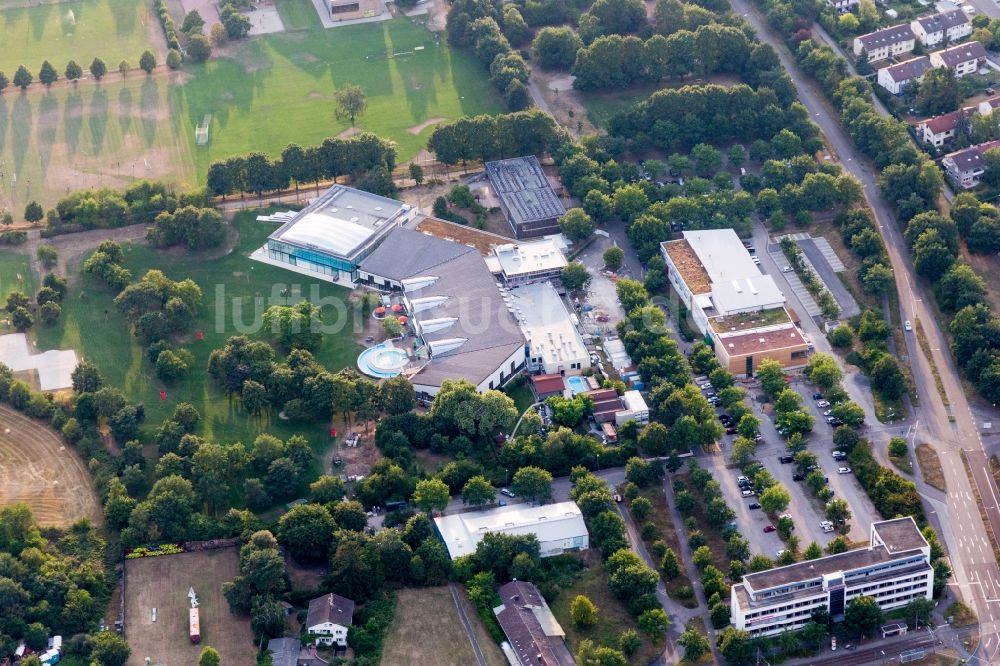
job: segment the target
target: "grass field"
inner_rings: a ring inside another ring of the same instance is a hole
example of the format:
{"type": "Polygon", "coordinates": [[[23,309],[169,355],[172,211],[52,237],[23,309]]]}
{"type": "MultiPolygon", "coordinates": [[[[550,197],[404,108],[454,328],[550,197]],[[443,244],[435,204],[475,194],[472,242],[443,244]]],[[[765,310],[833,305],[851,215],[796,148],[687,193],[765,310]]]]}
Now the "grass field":
{"type": "Polygon", "coordinates": [[[29,257],[24,254],[2,251],[0,255],[0,301],[5,301],[10,292],[19,291],[26,294],[31,294],[35,291],[36,283],[34,273],[31,269],[29,257]]]}
{"type": "Polygon", "coordinates": [[[434,120],[501,111],[502,104],[482,67],[471,57],[453,52],[432,33],[404,18],[325,30],[305,10],[315,13],[310,0],[294,0],[281,12],[301,30],[255,37],[229,46],[226,55],[202,64],[185,66],[184,71],[146,76],[139,71],[123,79],[115,72],[100,84],[56,85],[50,90],[35,86],[26,93],[10,91],[0,97],[0,207],[20,213],[30,198],[49,206],[68,191],[102,185],[122,187],[135,178],[158,178],[192,187],[202,183],[211,161],[259,150],[275,156],[289,143],[312,145],[350,129],[349,123],[334,118],[334,90],[348,83],[359,84],[368,96],[368,110],[357,120],[357,127],[397,141],[400,161],[412,158],[426,145],[434,120]],[[194,146],[194,130],[206,114],[213,114],[208,146],[194,146]]]}
{"type": "MultiPolygon", "coordinates": [[[[109,384],[120,388],[132,399],[146,403],[146,424],[158,425],[179,402],[192,402],[202,415],[205,436],[219,442],[241,441],[249,444],[258,432],[269,431],[283,438],[296,433],[308,434],[314,447],[327,442],[323,425],[294,426],[278,419],[257,421],[247,418],[236,400],[231,401],[206,375],[209,352],[223,346],[228,337],[239,334],[238,325],[253,331],[255,304],[258,317],[271,304],[286,304],[280,290],[290,287],[292,295],[301,294],[318,303],[311,293],[336,305],[324,307],[325,322],[333,323],[346,316],[346,325],[341,334],[325,335],[314,356],[331,372],[354,364],[360,348],[353,340],[354,313],[344,305],[349,294],[344,288],[248,260],[247,255],[261,245],[275,226],[254,222],[255,211],[239,215],[233,225],[239,233],[239,242],[229,254],[218,258],[189,253],[161,252],[142,245],[125,245],[126,265],[137,279],[150,269],[160,269],[171,279],[193,278],[203,290],[203,306],[193,330],[202,330],[205,338],[199,341],[192,336],[182,344],[195,358],[188,377],[172,385],[164,385],[112,303],[114,293],[86,276],[72,286],[63,304],[63,315],[56,327],[35,329],[39,349],[72,348],[99,367],[109,384]],[[158,396],[161,387],[167,390],[167,400],[161,401],[158,396]],[[99,330],[100,335],[87,334],[99,330]]],[[[78,267],[70,266],[70,275],[78,275],[78,267]]]]}
{"type": "Polygon", "coordinates": [[[153,664],[176,665],[196,663],[202,646],[210,646],[218,650],[224,664],[253,664],[256,660],[256,650],[248,618],[233,616],[221,591],[222,583],[233,579],[238,574],[238,550],[233,548],[219,550],[189,553],[126,561],[125,635],[132,649],[128,665],[140,666],[148,656],[153,664]],[[187,593],[192,586],[198,597],[200,612],[201,645],[192,645],[189,639],[188,616],[190,605],[187,593]],[[152,621],[152,609],[156,608],[156,622],[152,621]]]}
{"type": "Polygon", "coordinates": [[[23,502],[31,508],[35,518],[43,526],[66,527],[80,518],[87,518],[97,525],[103,523],[103,514],[87,468],[83,461],[54,431],[6,406],[0,406],[0,506],[23,502]]]}
{"type": "Polygon", "coordinates": [[[95,56],[103,59],[112,71],[123,58],[135,64],[144,50],[150,49],[162,56],[162,33],[151,3],[145,0],[74,0],[55,4],[46,4],[20,9],[6,9],[0,12],[0,68],[10,79],[19,65],[24,64],[36,77],[42,61],[48,59],[61,75],[68,61],[73,59],[86,69],[95,56]]]}
{"type": "MultiPolygon", "coordinates": [[[[430,664],[437,666],[465,666],[476,663],[476,658],[459,616],[448,586],[399,590],[395,615],[386,637],[381,664],[388,666],[422,666],[430,664]]],[[[506,663],[498,646],[489,637],[487,631],[476,632],[479,645],[490,666],[501,666],[506,663]]],[[[479,624],[470,604],[466,609],[470,622],[475,626],[479,624]]]]}

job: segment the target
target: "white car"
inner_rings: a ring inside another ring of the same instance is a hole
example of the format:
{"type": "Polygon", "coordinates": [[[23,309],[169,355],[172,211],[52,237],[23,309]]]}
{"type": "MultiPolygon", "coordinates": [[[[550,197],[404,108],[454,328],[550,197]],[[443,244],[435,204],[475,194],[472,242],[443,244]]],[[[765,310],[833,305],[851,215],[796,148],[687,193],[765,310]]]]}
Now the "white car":
{"type": "Polygon", "coordinates": [[[753,255],[752,260],[755,264],[759,266],[760,265],[760,261],[759,257],[753,255]]]}
{"type": "Polygon", "coordinates": [[[784,514],[779,515],[779,519],[783,519],[786,518],[790,520],[792,519],[792,518],[791,514],[787,513],[782,513],[784,514]]]}
{"type": "Polygon", "coordinates": [[[786,549],[780,549],[776,551],[776,557],[779,558],[783,556],[786,551],[786,549]]]}
{"type": "Polygon", "coordinates": [[[781,272],[783,273],[787,273],[792,272],[792,268],[789,266],[785,266],[781,268],[781,272]]]}
{"type": "Polygon", "coordinates": [[[906,320],[904,324],[904,327],[905,331],[912,331],[912,325],[910,321],[906,320]]]}
{"type": "Polygon", "coordinates": [[[816,406],[820,408],[825,408],[830,407],[830,403],[828,401],[824,400],[820,400],[816,402],[816,406]]]}
{"type": "Polygon", "coordinates": [[[833,410],[832,409],[828,409],[823,412],[823,416],[832,416],[833,412],[833,410]]]}
{"type": "Polygon", "coordinates": [[[742,490],[740,494],[744,497],[751,497],[755,495],[755,492],[752,490],[746,489],[748,490],[742,490]]]}
{"type": "Polygon", "coordinates": [[[838,473],[841,474],[850,474],[852,470],[851,469],[850,467],[839,467],[838,469],[838,473]]]}

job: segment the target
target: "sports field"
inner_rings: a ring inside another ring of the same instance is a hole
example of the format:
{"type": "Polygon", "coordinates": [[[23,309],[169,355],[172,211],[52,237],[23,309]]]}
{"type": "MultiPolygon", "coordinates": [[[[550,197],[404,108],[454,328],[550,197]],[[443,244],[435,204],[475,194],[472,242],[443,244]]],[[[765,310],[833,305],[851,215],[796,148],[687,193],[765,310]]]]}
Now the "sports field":
{"type": "Polygon", "coordinates": [[[255,664],[256,649],[248,617],[233,616],[222,592],[221,585],[238,574],[238,550],[234,548],[225,549],[129,560],[125,563],[125,635],[132,649],[128,664],[134,666],[149,663],[167,666],[185,666],[196,663],[202,646],[212,646],[220,653],[223,664],[255,664]],[[188,626],[190,603],[187,593],[190,587],[195,590],[199,603],[201,646],[190,643],[188,626]]]}
{"type": "Polygon", "coordinates": [[[44,4],[23,8],[4,8],[10,2],[0,2],[0,68],[10,78],[22,63],[36,76],[43,60],[49,60],[61,76],[68,61],[73,59],[86,69],[95,56],[102,58],[113,72],[122,58],[135,65],[144,50],[149,49],[163,58],[164,39],[150,0],[75,0],[66,2],[44,4]]]}
{"type": "MultiPolygon", "coordinates": [[[[324,30],[316,20],[312,28],[251,38],[228,47],[226,56],[176,72],[160,71],[150,77],[136,71],[124,79],[115,71],[100,83],[58,84],[50,90],[35,86],[26,93],[9,89],[0,98],[0,206],[21,213],[30,198],[49,206],[69,190],[100,186],[123,187],[134,178],[159,178],[190,187],[201,185],[211,161],[258,150],[276,156],[289,142],[310,145],[351,130],[348,122],[334,118],[334,90],[348,83],[360,85],[368,96],[368,110],[357,120],[357,127],[397,141],[400,162],[414,157],[425,145],[435,123],[469,114],[499,112],[503,106],[478,61],[450,50],[438,36],[404,18],[324,30]],[[209,145],[195,147],[194,130],[206,114],[212,114],[209,145]]],[[[308,14],[299,6],[292,14],[302,25],[308,21],[308,14]]]]}
{"type": "Polygon", "coordinates": [[[35,277],[30,265],[30,259],[27,255],[8,251],[0,251],[0,301],[5,301],[10,292],[19,291],[31,295],[35,289],[35,277]]]}
{"type": "MultiPolygon", "coordinates": [[[[130,398],[145,403],[147,427],[157,426],[181,402],[190,402],[201,412],[205,437],[221,443],[240,441],[249,444],[259,432],[270,431],[283,438],[296,433],[306,434],[317,449],[327,445],[324,425],[294,426],[276,418],[270,421],[249,419],[236,400],[230,400],[206,375],[210,351],[222,347],[229,336],[256,330],[254,322],[269,305],[287,303],[280,293],[285,288],[308,297],[314,290],[324,307],[324,321],[331,323],[346,317],[343,333],[325,336],[314,356],[331,372],[354,365],[361,348],[353,341],[354,312],[345,305],[349,292],[343,288],[249,260],[246,255],[260,246],[275,226],[254,222],[255,212],[239,216],[234,225],[240,233],[239,243],[231,253],[221,257],[153,250],[143,245],[125,245],[126,265],[137,279],[150,269],[160,269],[173,280],[192,278],[203,290],[203,306],[193,331],[203,330],[203,341],[193,335],[181,345],[195,357],[187,378],[170,385],[162,384],[124,320],[111,302],[115,294],[87,276],[73,282],[63,305],[63,316],[55,326],[35,328],[39,349],[72,348],[99,367],[109,385],[121,388],[130,398]],[[160,388],[166,389],[166,400],[159,400],[160,388]]],[[[79,275],[79,266],[69,266],[70,275],[79,275]]],[[[264,333],[246,333],[254,337],[266,338],[264,333]]]]}

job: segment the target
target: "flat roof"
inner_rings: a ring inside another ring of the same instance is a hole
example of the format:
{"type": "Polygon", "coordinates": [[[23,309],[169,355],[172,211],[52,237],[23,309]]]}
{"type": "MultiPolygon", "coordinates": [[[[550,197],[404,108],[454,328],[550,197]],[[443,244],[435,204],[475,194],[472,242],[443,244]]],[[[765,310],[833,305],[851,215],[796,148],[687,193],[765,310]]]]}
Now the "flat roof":
{"type": "Polygon", "coordinates": [[[634,413],[641,412],[648,412],[649,408],[646,402],[639,391],[635,390],[628,390],[623,393],[622,399],[628,409],[634,413]]]}
{"type": "Polygon", "coordinates": [[[431,216],[418,217],[413,228],[421,232],[428,233],[440,239],[465,245],[474,248],[484,256],[490,256],[494,245],[509,243],[513,240],[509,237],[501,235],[448,221],[431,216]]]}
{"type": "Polygon", "coordinates": [[[760,591],[780,587],[802,581],[817,579],[824,575],[848,572],[870,566],[889,562],[922,553],[918,549],[893,553],[883,546],[879,546],[858,548],[841,553],[754,573],[744,575],[743,580],[753,591],[760,591]]]}
{"type": "Polygon", "coordinates": [[[745,277],[713,282],[711,292],[711,299],[716,311],[722,314],[733,312],[741,312],[771,308],[782,305],[786,300],[784,295],[770,275],[762,275],[758,270],[755,275],[745,277]]]}
{"type": "Polygon", "coordinates": [[[550,281],[517,287],[510,290],[503,295],[509,297],[509,302],[533,356],[541,357],[546,364],[567,364],[586,359],[585,367],[589,367],[589,352],[563,301],[550,281]]]}
{"type": "Polygon", "coordinates": [[[466,253],[478,254],[477,250],[462,244],[443,240],[427,233],[399,227],[392,230],[379,246],[367,257],[360,262],[358,269],[391,280],[400,281],[425,272],[466,253]]]}
{"type": "Polygon", "coordinates": [[[710,277],[698,258],[693,249],[686,239],[681,239],[660,243],[690,291],[696,295],[709,293],[711,289],[711,281],[710,277]]]}
{"type": "Polygon", "coordinates": [[[806,347],[807,343],[798,328],[789,323],[765,329],[760,329],[732,334],[719,334],[719,343],[725,346],[726,353],[731,357],[740,356],[797,347],[806,347]]]}
{"type": "Polygon", "coordinates": [[[534,155],[520,157],[486,163],[486,171],[491,184],[504,205],[515,224],[523,224],[560,217],[567,211],[549,184],[538,160],[534,155]]]}
{"type": "Polygon", "coordinates": [[[474,552],[479,541],[487,532],[502,532],[515,535],[537,534],[539,541],[560,540],[588,534],[580,509],[574,501],[535,506],[517,504],[485,510],[440,516],[435,518],[435,523],[452,559],[474,552]]]}
{"type": "Polygon", "coordinates": [[[711,326],[718,333],[732,333],[792,322],[790,316],[785,307],[778,307],[750,312],[746,312],[714,317],[708,320],[711,326]]]}
{"type": "Polygon", "coordinates": [[[904,551],[928,547],[928,543],[920,531],[912,517],[908,516],[876,523],[872,525],[872,529],[891,552],[904,551]]]}
{"type": "Polygon", "coordinates": [[[527,274],[559,270],[567,265],[567,261],[562,251],[563,247],[551,237],[546,237],[540,239],[514,243],[507,243],[493,247],[493,252],[504,275],[510,277],[527,274]]]}
{"type": "Polygon", "coordinates": [[[384,230],[396,222],[400,214],[411,210],[409,205],[384,197],[341,185],[334,185],[319,196],[308,206],[270,235],[270,239],[324,252],[347,258],[351,256],[384,230]]]}
{"type": "Polygon", "coordinates": [[[712,282],[717,283],[754,276],[761,275],[749,252],[733,229],[715,229],[711,230],[684,231],[683,236],[694,252],[712,282]]]}

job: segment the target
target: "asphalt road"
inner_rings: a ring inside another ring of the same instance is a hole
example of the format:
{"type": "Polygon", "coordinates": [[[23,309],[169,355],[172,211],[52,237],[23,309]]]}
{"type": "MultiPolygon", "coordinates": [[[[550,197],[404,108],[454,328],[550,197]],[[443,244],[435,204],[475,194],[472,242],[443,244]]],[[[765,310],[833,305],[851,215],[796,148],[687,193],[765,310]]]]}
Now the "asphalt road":
{"type": "MultiPolygon", "coordinates": [[[[962,598],[973,604],[979,616],[983,641],[989,640],[1000,650],[997,638],[1000,616],[1000,598],[989,591],[1000,589],[1000,570],[991,552],[983,552],[986,534],[968,477],[959,458],[959,450],[983,451],[983,444],[946,342],[928,305],[924,286],[918,282],[892,211],[876,185],[876,172],[867,159],[857,150],[819,89],[799,72],[783,41],[745,0],[732,0],[734,10],[747,18],[761,39],[771,43],[798,90],[800,99],[823,132],[846,171],[859,179],[885,242],[896,280],[902,316],[914,322],[921,322],[931,351],[931,361],[924,357],[913,332],[906,334],[906,346],[920,405],[916,414],[920,439],[934,443],[942,459],[948,492],[943,501],[928,499],[950,556],[954,575],[953,584],[962,598]],[[949,404],[946,408],[936,389],[930,361],[938,368],[949,404]]],[[[981,473],[974,477],[983,497],[991,497],[996,494],[990,479],[981,473]]],[[[1000,16],[1000,9],[982,0],[973,3],[988,16],[1000,16]]],[[[1000,512],[994,502],[990,521],[1000,527],[1000,512]]],[[[979,654],[980,659],[992,659],[996,654],[979,654]]]]}

